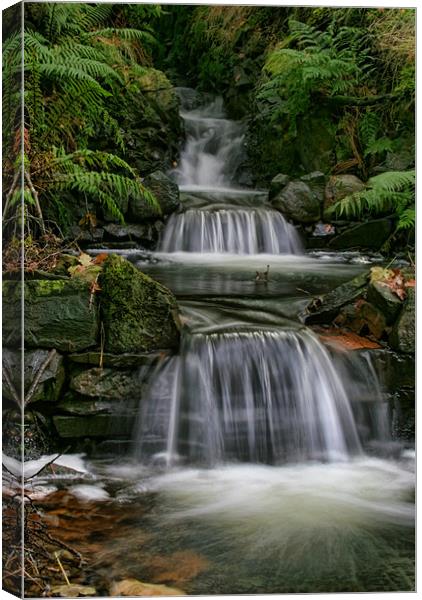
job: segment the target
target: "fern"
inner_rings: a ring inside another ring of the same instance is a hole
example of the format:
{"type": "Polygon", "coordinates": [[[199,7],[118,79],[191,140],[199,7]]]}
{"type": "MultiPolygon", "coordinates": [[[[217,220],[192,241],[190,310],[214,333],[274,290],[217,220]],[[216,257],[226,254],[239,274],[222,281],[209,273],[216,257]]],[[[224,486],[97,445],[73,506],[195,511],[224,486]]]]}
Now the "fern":
{"type": "Polygon", "coordinates": [[[415,195],[415,170],[409,171],[392,171],[383,173],[369,179],[366,189],[348,196],[333,205],[330,209],[330,213],[348,218],[361,218],[367,215],[379,215],[393,213],[397,218],[397,229],[404,229],[414,227],[415,217],[414,201],[415,195]]]}
{"type": "Polygon", "coordinates": [[[44,179],[42,183],[53,195],[57,192],[71,191],[83,194],[97,201],[117,220],[123,222],[124,218],[119,206],[121,201],[129,197],[141,197],[145,203],[155,208],[157,214],[161,213],[160,206],[155,197],[141,182],[131,167],[121,158],[110,153],[88,150],[80,150],[70,154],[66,153],[63,148],[54,148],[52,157],[44,174],[44,179]],[[120,169],[124,174],[113,173],[112,169],[120,169]]]}
{"type": "Polygon", "coordinates": [[[287,45],[296,44],[297,48],[286,48],[284,43],[268,55],[263,71],[268,79],[260,88],[257,99],[267,105],[267,112],[275,122],[284,115],[289,115],[290,121],[289,132],[294,135],[296,131],[296,121],[299,116],[306,113],[311,107],[312,99],[315,94],[327,95],[344,94],[353,88],[360,74],[360,69],[354,58],[353,52],[344,43],[344,30],[339,38],[334,37],[328,32],[322,32],[307,24],[291,20],[289,24],[291,34],[287,41],[287,45]]]}

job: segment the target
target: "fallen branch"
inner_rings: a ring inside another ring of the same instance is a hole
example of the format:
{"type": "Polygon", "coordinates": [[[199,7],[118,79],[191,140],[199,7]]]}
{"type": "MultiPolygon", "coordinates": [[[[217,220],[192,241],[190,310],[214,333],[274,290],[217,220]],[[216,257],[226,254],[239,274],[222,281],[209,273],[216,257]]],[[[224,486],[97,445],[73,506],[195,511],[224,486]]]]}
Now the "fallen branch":
{"type": "Polygon", "coordinates": [[[32,195],[34,199],[38,215],[40,222],[40,226],[43,236],[46,233],[44,221],[40,204],[38,194],[33,185],[29,172],[25,170],[25,178],[30,189],[32,195]]]}

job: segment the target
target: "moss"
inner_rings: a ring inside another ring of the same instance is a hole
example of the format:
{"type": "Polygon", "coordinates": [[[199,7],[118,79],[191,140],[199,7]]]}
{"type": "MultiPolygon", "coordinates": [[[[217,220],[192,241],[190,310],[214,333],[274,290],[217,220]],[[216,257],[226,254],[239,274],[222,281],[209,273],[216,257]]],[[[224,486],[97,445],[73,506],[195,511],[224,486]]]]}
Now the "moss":
{"type": "Polygon", "coordinates": [[[178,305],[175,298],[169,290],[146,275],[138,271],[132,264],[122,257],[111,255],[105,262],[101,279],[101,304],[102,318],[105,330],[105,351],[118,353],[129,352],[150,351],[162,348],[171,348],[177,346],[179,337],[178,305]]]}
{"type": "MultiPolygon", "coordinates": [[[[97,310],[95,304],[90,302],[90,294],[89,285],[81,280],[36,280],[26,281],[23,288],[25,317],[24,330],[25,347],[40,348],[55,348],[64,352],[77,351],[96,345],[97,341],[97,310]]],[[[21,306],[20,301],[22,290],[21,282],[3,281],[3,342],[12,348],[20,343],[21,306]]]]}

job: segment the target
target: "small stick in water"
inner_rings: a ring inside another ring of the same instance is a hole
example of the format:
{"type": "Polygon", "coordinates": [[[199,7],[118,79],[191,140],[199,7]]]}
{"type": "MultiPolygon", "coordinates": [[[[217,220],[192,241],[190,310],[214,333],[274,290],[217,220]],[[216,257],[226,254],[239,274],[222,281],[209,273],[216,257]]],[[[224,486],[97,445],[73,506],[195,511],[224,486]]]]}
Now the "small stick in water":
{"type": "Polygon", "coordinates": [[[270,267],[268,264],[267,267],[266,271],[262,272],[256,271],[256,274],[255,281],[267,283],[269,278],[269,271],[270,267]]]}

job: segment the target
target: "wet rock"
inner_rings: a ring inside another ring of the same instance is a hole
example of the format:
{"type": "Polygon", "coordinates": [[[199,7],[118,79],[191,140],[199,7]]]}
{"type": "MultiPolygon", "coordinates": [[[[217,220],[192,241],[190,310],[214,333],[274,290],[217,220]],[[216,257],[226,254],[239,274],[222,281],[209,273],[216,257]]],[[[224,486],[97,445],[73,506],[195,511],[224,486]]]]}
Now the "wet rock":
{"type": "Polygon", "coordinates": [[[401,390],[395,394],[392,400],[392,433],[394,438],[405,442],[409,442],[413,443],[415,439],[415,390],[401,390]]]}
{"type": "Polygon", "coordinates": [[[278,174],[271,180],[269,188],[269,198],[270,200],[280,193],[285,186],[287,185],[290,180],[290,178],[288,175],[280,173],[278,174]]]}
{"type": "Polygon", "coordinates": [[[337,316],[341,308],[364,295],[369,275],[369,272],[365,272],[350,281],[339,286],[321,297],[314,299],[308,304],[305,315],[303,315],[303,319],[306,324],[329,323],[337,316]]]}
{"type": "Polygon", "coordinates": [[[319,171],[315,171],[300,177],[300,181],[304,182],[312,191],[318,199],[322,206],[324,199],[324,195],[326,178],[323,172],[319,171]]]}
{"type": "Polygon", "coordinates": [[[388,218],[383,218],[359,224],[348,229],[330,241],[329,246],[332,249],[340,250],[360,248],[375,250],[379,250],[392,232],[393,230],[393,220],[388,218]]]}
{"type": "Polygon", "coordinates": [[[415,356],[411,354],[403,354],[395,352],[388,348],[384,349],[370,352],[370,357],[378,378],[383,388],[390,393],[394,393],[403,388],[415,388],[415,356]]]}
{"type": "Polygon", "coordinates": [[[114,223],[106,225],[104,229],[107,239],[114,241],[136,240],[142,243],[155,243],[158,239],[161,230],[163,229],[164,225],[162,221],[157,221],[152,223],[119,225],[114,223]]]}
{"type": "Polygon", "coordinates": [[[164,585],[145,583],[135,579],[126,579],[121,581],[120,581],[113,584],[110,590],[110,596],[114,597],[117,596],[181,596],[186,595],[184,591],[164,585]]]}
{"type": "Polygon", "coordinates": [[[101,414],[114,414],[119,418],[120,414],[132,412],[134,419],[136,418],[136,412],[138,401],[142,394],[142,388],[140,384],[136,390],[136,394],[132,398],[116,399],[105,399],[81,397],[70,390],[57,405],[57,411],[60,413],[65,413],[78,416],[87,416],[101,414]]]}
{"type": "Polygon", "coordinates": [[[143,183],[154,195],[157,200],[161,210],[161,213],[154,207],[148,204],[143,197],[133,198],[130,199],[130,212],[134,220],[142,220],[159,216],[160,215],[166,215],[170,214],[178,209],[180,202],[178,185],[171,179],[161,171],[157,170],[144,179],[143,183]]]}
{"type": "Polygon", "coordinates": [[[111,353],[132,353],[147,352],[167,348],[173,348],[178,346],[180,325],[178,307],[175,297],[170,290],[139,271],[129,262],[122,257],[110,255],[104,263],[100,284],[102,289],[101,298],[102,319],[105,331],[105,351],[111,353]]]}
{"type": "Polygon", "coordinates": [[[75,225],[70,228],[68,238],[82,242],[90,243],[91,242],[101,242],[104,236],[104,229],[99,227],[94,229],[84,229],[77,225],[75,225]]]}
{"type": "Polygon", "coordinates": [[[356,176],[351,174],[344,174],[340,175],[331,176],[325,187],[325,201],[324,206],[327,208],[347,196],[357,192],[361,191],[365,188],[365,184],[356,176]]]}
{"type": "Polygon", "coordinates": [[[113,436],[126,438],[131,436],[134,423],[134,414],[118,415],[113,414],[111,415],[74,416],[66,415],[57,415],[53,417],[53,421],[58,434],[62,438],[100,437],[105,438],[113,436]]]}
{"type": "Polygon", "coordinates": [[[415,288],[407,288],[407,298],[397,319],[393,326],[389,341],[392,348],[398,351],[406,353],[415,353],[415,288]]]}
{"type": "Polygon", "coordinates": [[[71,377],[70,382],[70,388],[76,392],[84,396],[101,398],[117,400],[137,395],[139,386],[139,377],[136,371],[118,371],[114,369],[106,368],[91,368],[71,377]]]}
{"type": "Polygon", "coordinates": [[[387,324],[393,323],[399,312],[403,304],[396,294],[393,293],[389,286],[376,281],[371,283],[368,287],[368,300],[371,302],[381,310],[385,316],[387,324]]]}
{"type": "Polygon", "coordinates": [[[312,191],[311,187],[302,181],[295,180],[290,182],[283,188],[281,192],[272,199],[272,206],[281,212],[288,218],[299,223],[312,223],[319,220],[321,211],[320,202],[316,193],[312,191]]]}
{"type": "MultiPolygon", "coordinates": [[[[65,376],[63,364],[63,357],[56,352],[40,376],[38,383],[32,396],[31,402],[44,401],[54,401],[58,400],[65,376]]],[[[2,360],[3,362],[3,394],[5,399],[14,400],[13,393],[4,377],[6,371],[14,389],[20,396],[21,380],[21,362],[22,356],[20,351],[13,351],[4,347],[2,360]]],[[[24,391],[26,396],[40,368],[45,362],[49,354],[49,350],[38,350],[30,351],[26,350],[24,354],[24,391]]]]}
{"type": "Polygon", "coordinates": [[[165,352],[139,353],[128,353],[116,354],[104,353],[102,354],[98,351],[92,351],[83,353],[70,354],[68,358],[71,362],[87,365],[91,365],[99,367],[101,360],[104,367],[125,368],[131,368],[145,366],[150,366],[165,356],[165,352]]]}
{"type": "MultiPolygon", "coordinates": [[[[91,302],[89,284],[76,278],[67,280],[33,280],[24,282],[24,307],[25,313],[24,336],[25,346],[32,348],[54,348],[61,351],[70,352],[80,351],[96,344],[98,327],[96,302],[91,302]]],[[[20,323],[20,300],[22,291],[19,282],[9,281],[3,281],[3,329],[4,343],[9,346],[14,346],[20,342],[20,328],[15,324],[20,323]]]]}
{"type": "Polygon", "coordinates": [[[369,334],[378,339],[382,337],[386,329],[386,319],[383,313],[377,307],[370,303],[361,299],[353,304],[349,304],[343,307],[333,323],[341,327],[345,327],[361,335],[369,334]]]}

